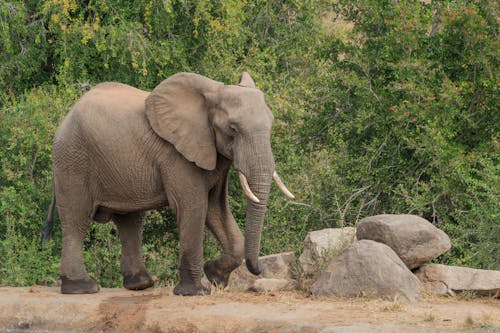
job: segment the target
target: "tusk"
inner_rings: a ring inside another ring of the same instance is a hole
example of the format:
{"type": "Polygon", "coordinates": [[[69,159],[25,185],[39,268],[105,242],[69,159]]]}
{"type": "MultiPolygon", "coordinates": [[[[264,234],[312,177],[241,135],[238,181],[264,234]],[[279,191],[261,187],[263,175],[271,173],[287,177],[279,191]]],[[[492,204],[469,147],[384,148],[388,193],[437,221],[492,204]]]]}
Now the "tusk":
{"type": "Polygon", "coordinates": [[[247,179],[243,173],[239,172],[238,172],[240,183],[243,189],[246,196],[252,201],[256,203],[260,203],[260,200],[254,195],[249,186],[247,179]]]}
{"type": "Polygon", "coordinates": [[[288,197],[291,199],[294,199],[295,197],[286,187],[279,176],[276,171],[274,171],[273,176],[273,178],[276,183],[276,184],[281,191],[288,197]]]}

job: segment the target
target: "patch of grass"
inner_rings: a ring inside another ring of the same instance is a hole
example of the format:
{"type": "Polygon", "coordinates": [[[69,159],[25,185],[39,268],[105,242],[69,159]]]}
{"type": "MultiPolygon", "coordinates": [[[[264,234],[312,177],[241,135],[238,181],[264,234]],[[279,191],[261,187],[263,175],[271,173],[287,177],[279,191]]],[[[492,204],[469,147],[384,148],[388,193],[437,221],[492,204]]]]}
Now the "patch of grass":
{"type": "Polygon", "coordinates": [[[436,318],[435,317],[432,312],[430,312],[424,317],[424,321],[429,322],[434,322],[436,318]]]}
{"type": "Polygon", "coordinates": [[[432,299],[438,296],[429,289],[429,288],[424,285],[423,284],[422,291],[422,295],[423,299],[432,299]]]}
{"type": "Polygon", "coordinates": [[[500,331],[500,327],[496,325],[493,324],[493,322],[496,317],[490,313],[487,313],[483,312],[481,317],[481,321],[475,322],[477,323],[473,324],[474,328],[482,331],[489,332],[498,332],[500,331]]]}
{"type": "Polygon", "coordinates": [[[465,291],[464,291],[457,293],[457,300],[464,300],[464,301],[476,299],[480,297],[476,292],[467,290],[465,291]]]}
{"type": "Polygon", "coordinates": [[[491,313],[485,313],[483,312],[482,316],[482,320],[486,322],[491,322],[493,319],[493,317],[491,313]]]}
{"type": "Polygon", "coordinates": [[[402,304],[399,300],[395,300],[389,304],[387,304],[383,306],[382,311],[387,312],[399,312],[404,310],[404,308],[402,304]]]}
{"type": "Polygon", "coordinates": [[[225,292],[225,288],[223,285],[213,284],[209,283],[211,293],[210,291],[211,296],[212,295],[223,295],[225,292]]]}
{"type": "Polygon", "coordinates": [[[469,327],[472,327],[474,325],[474,321],[471,316],[470,314],[466,317],[465,321],[465,325],[469,327]]]}
{"type": "Polygon", "coordinates": [[[167,296],[173,296],[173,290],[175,287],[176,282],[170,280],[168,281],[158,281],[161,282],[154,287],[158,288],[162,288],[161,291],[162,295],[167,296]]]}
{"type": "Polygon", "coordinates": [[[474,325],[474,327],[476,330],[480,330],[486,332],[497,333],[500,331],[500,327],[498,326],[493,325],[489,323],[485,323],[481,322],[474,325]]]}
{"type": "Polygon", "coordinates": [[[375,294],[376,293],[370,292],[361,292],[356,296],[359,298],[368,301],[378,300],[380,297],[375,294]]]}

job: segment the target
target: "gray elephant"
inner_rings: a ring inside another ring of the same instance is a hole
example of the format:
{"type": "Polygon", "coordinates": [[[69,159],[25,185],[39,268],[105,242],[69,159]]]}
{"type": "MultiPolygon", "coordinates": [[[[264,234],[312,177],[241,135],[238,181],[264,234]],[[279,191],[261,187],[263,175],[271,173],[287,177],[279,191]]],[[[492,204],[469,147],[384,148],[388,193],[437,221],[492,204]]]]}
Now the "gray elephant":
{"type": "Polygon", "coordinates": [[[273,116],[266,104],[262,92],[258,90],[249,74],[244,71],[237,86],[224,84],[194,73],[179,73],[164,80],[151,93],[118,83],[103,83],[96,86],[77,101],[56,132],[53,147],[54,190],[44,238],[49,238],[52,227],[54,207],[56,202],[62,225],[61,293],[95,293],[100,287],[87,273],[83,262],[82,249],[85,232],[92,219],[103,223],[111,220],[116,224],[122,247],[120,265],[125,288],[136,290],[148,288],[154,284],[154,278],[146,269],[141,251],[142,227],[146,211],[169,205],[175,214],[179,228],[180,246],[179,270],[180,280],[173,292],[179,295],[200,295],[210,292],[201,285],[200,275],[203,262],[203,242],[205,225],[211,230],[222,246],[223,256],[207,262],[202,267],[211,283],[226,285],[231,271],[238,267],[245,257],[248,270],[254,274],[261,273],[258,261],[261,234],[272,178],[286,195],[293,197],[276,174],[270,139],[273,116]],[[230,211],[228,203],[228,172],[233,161],[247,199],[245,239],[239,229],[230,211]]]}

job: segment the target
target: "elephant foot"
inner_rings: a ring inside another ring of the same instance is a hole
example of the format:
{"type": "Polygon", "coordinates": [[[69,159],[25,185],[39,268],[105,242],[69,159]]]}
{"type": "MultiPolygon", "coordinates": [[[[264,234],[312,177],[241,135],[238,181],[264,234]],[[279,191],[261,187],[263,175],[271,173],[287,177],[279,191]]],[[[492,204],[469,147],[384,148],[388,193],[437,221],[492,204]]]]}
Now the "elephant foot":
{"type": "Polygon", "coordinates": [[[89,278],[85,279],[77,279],[73,280],[68,278],[64,276],[61,276],[62,283],[61,284],[61,294],[86,294],[97,293],[100,288],[98,284],[93,280],[89,278]]]}
{"type": "Polygon", "coordinates": [[[206,262],[203,267],[205,274],[208,280],[213,284],[225,288],[228,284],[230,273],[231,272],[225,272],[222,270],[217,268],[216,261],[217,260],[211,260],[207,262],[206,262]]]}
{"type": "Polygon", "coordinates": [[[202,286],[201,283],[196,284],[182,283],[178,283],[172,292],[176,295],[185,296],[190,296],[209,295],[210,293],[210,289],[202,286]]]}
{"type": "Polygon", "coordinates": [[[123,284],[124,288],[131,290],[142,290],[153,286],[158,279],[154,276],[145,271],[140,272],[133,275],[124,275],[123,284]]]}

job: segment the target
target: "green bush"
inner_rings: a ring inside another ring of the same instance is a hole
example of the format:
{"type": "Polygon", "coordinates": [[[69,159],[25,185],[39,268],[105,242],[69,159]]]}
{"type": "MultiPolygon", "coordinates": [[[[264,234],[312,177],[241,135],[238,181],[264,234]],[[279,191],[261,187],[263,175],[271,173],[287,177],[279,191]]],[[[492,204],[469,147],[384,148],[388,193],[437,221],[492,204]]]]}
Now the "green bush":
{"type": "Polygon", "coordinates": [[[70,87],[63,91],[52,87],[34,89],[18,98],[9,97],[6,101],[6,105],[0,109],[0,178],[0,214],[1,218],[0,229],[0,255],[3,259],[0,271],[0,284],[22,285],[52,281],[56,279],[60,248],[60,227],[56,230],[54,242],[43,248],[41,242],[41,226],[47,215],[47,209],[50,202],[52,173],[51,168],[51,157],[52,139],[55,129],[76,97],[76,91],[70,87]]]}

